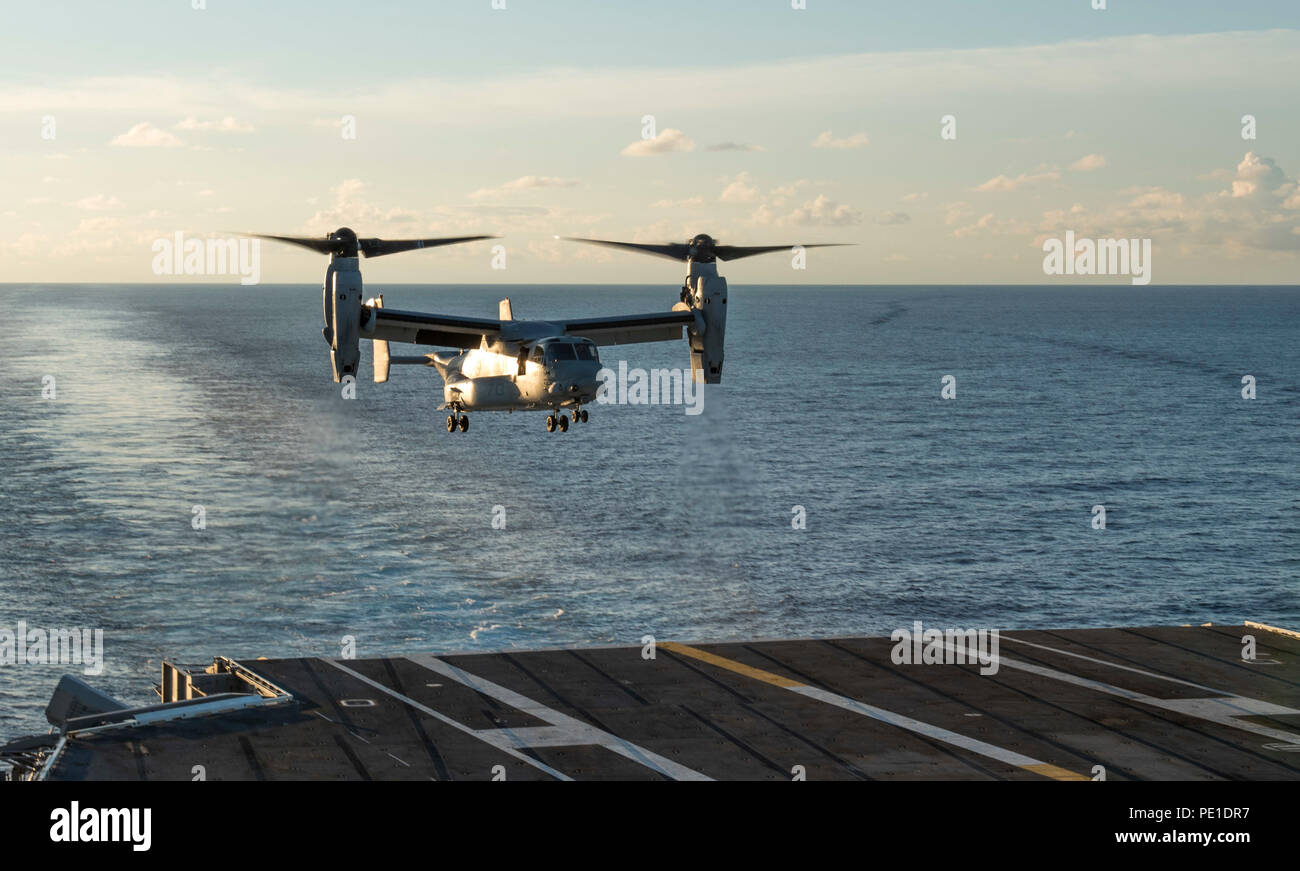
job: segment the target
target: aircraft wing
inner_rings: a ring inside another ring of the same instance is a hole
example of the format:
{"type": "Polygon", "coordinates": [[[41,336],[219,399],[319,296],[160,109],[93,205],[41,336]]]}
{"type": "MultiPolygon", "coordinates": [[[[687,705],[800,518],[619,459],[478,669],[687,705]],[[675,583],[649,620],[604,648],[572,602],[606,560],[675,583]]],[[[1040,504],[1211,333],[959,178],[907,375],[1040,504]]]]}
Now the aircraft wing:
{"type": "Polygon", "coordinates": [[[624,315],[571,320],[563,322],[565,334],[590,339],[599,345],[636,343],[678,340],[682,339],[682,327],[695,325],[695,314],[687,309],[638,315],[624,315]]]}
{"type": "Polygon", "coordinates": [[[493,337],[501,332],[500,320],[410,312],[373,306],[368,308],[369,314],[363,311],[361,336],[368,339],[445,347],[478,348],[483,336],[493,337]]]}

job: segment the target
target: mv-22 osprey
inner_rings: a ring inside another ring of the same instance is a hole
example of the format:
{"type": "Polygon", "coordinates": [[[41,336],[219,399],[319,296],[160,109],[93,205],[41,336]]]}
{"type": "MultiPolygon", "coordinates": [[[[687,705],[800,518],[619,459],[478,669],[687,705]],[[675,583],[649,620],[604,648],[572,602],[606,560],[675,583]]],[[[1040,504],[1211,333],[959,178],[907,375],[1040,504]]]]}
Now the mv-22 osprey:
{"type": "Polygon", "coordinates": [[[492,238],[473,236],[405,240],[359,239],[351,229],[341,228],[323,238],[262,235],[256,237],[290,243],[331,256],[323,285],[324,338],[329,342],[334,382],[356,378],[360,358],[359,339],[372,339],[374,382],[387,382],[391,364],[433,366],[443,378],[448,432],[469,430],[469,411],[547,410],[546,430],[568,431],[570,410],[574,422],[587,422],[590,411],[582,406],[595,401],[600,386],[598,345],[680,340],[686,328],[694,380],[719,384],[723,366],[727,286],[715,263],[799,247],[787,245],[747,247],[719,245],[709,235],[698,235],[685,243],[649,244],[583,239],[571,240],[638,251],[686,262],[688,272],[678,301],[671,311],[544,321],[515,320],[509,298],[500,301],[497,319],[411,312],[384,307],[382,295],[364,300],[359,255],[370,257],[492,238]],[[410,356],[392,355],[390,342],[458,349],[410,356]]]}

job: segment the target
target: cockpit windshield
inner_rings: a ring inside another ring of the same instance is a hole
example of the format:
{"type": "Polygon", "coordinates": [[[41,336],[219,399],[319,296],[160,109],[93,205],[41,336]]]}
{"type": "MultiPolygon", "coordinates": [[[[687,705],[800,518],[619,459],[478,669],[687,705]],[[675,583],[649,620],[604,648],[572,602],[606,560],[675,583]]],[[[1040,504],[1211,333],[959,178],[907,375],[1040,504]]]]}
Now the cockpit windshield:
{"type": "Polygon", "coordinates": [[[573,345],[568,343],[554,342],[547,345],[547,362],[565,361],[569,361],[577,359],[573,345]]]}
{"type": "Polygon", "coordinates": [[[591,361],[598,361],[595,344],[587,342],[578,342],[574,347],[578,360],[591,361]]]}

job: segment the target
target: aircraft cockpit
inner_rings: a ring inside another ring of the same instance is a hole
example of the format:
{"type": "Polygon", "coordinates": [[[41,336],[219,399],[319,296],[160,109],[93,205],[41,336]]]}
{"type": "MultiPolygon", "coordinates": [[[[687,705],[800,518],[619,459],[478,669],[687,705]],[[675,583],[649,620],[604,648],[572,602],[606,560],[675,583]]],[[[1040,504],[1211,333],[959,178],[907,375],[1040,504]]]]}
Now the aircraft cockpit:
{"type": "Polygon", "coordinates": [[[544,361],[548,364],[565,361],[580,361],[599,362],[597,347],[591,340],[583,338],[557,338],[544,340],[535,347],[533,353],[533,361],[538,362],[544,361]]]}

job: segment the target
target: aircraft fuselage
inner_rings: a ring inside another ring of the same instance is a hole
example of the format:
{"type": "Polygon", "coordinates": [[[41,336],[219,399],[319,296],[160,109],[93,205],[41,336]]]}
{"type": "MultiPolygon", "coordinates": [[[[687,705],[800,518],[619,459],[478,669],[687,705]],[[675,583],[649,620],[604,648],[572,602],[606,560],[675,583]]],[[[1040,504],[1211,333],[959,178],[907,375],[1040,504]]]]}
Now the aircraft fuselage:
{"type": "Polygon", "coordinates": [[[595,344],[589,340],[571,337],[552,337],[522,344],[526,355],[521,358],[521,343],[506,341],[454,354],[435,355],[435,364],[444,378],[444,406],[462,411],[496,411],[552,409],[577,406],[593,402],[600,384],[597,376],[601,366],[595,344]]]}

